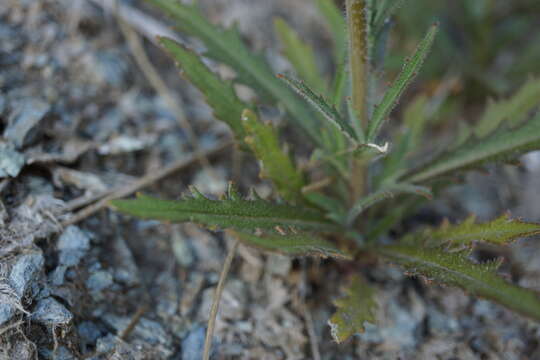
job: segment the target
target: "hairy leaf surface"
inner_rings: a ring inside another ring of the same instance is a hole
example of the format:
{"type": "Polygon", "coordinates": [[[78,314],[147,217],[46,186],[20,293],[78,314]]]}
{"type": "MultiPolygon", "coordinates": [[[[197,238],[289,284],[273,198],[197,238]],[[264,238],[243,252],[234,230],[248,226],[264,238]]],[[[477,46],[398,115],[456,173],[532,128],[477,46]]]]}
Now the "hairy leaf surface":
{"type": "Polygon", "coordinates": [[[314,256],[326,258],[329,257],[344,259],[349,259],[350,256],[338,249],[335,245],[321,237],[314,234],[304,233],[273,234],[255,235],[250,233],[240,232],[230,230],[227,232],[247,245],[271,252],[276,252],[284,255],[293,256],[314,256]]]}
{"type": "Polygon", "coordinates": [[[403,177],[404,181],[416,183],[430,180],[444,175],[453,174],[459,171],[471,169],[482,165],[488,162],[505,161],[534,150],[540,149],[540,114],[537,114],[534,118],[517,128],[513,129],[502,127],[486,137],[481,139],[474,137],[469,138],[465,143],[449,152],[443,153],[428,163],[410,172],[403,177]]]}
{"type": "Polygon", "coordinates": [[[540,79],[530,79],[511,98],[497,102],[490,102],[480,120],[475,128],[475,134],[480,138],[484,137],[498,128],[503,122],[507,121],[511,128],[518,125],[527,118],[528,113],[540,104],[540,79]]]}
{"type": "Polygon", "coordinates": [[[434,24],[427,33],[423,40],[421,41],[412,57],[406,61],[400,73],[397,78],[391,86],[386,92],[382,100],[376,107],[372,119],[369,124],[368,133],[368,138],[371,142],[377,135],[383,122],[389,115],[399,101],[407,87],[415,77],[420,69],[434,41],[438,29],[438,25],[434,24]]]}
{"type": "Polygon", "coordinates": [[[328,120],[331,124],[337,128],[347,137],[354,142],[357,137],[354,130],[347,120],[340,115],[335,106],[328,104],[324,97],[316,94],[302,81],[297,80],[285,75],[280,74],[279,78],[283,79],[287,84],[306,100],[328,120]]]}
{"type": "Polygon", "coordinates": [[[241,122],[241,115],[244,109],[249,108],[249,106],[240,100],[230,84],[222,80],[214,73],[204,65],[199,56],[175,41],[167,38],[159,38],[159,41],[175,60],[185,76],[206,96],[206,100],[213,110],[216,118],[228,124],[239,142],[243,142],[246,134],[241,122]]]}
{"type": "Polygon", "coordinates": [[[403,266],[413,274],[422,275],[439,282],[459,287],[473,295],[485,298],[499,303],[517,312],[540,321],[540,296],[533,291],[516,286],[497,276],[496,271],[499,264],[495,262],[483,264],[472,264],[467,257],[468,252],[448,253],[441,248],[423,248],[418,246],[400,245],[383,246],[375,251],[389,258],[393,261],[403,266]]]}
{"type": "Polygon", "coordinates": [[[245,141],[251,149],[255,155],[261,162],[261,176],[270,179],[274,184],[278,192],[287,200],[291,202],[298,203],[301,198],[301,189],[305,185],[303,177],[297,170],[288,154],[284,153],[280,145],[277,132],[271,124],[263,124],[252,110],[245,110],[242,114],[242,124],[247,135],[245,141]]]}
{"type": "Polygon", "coordinates": [[[475,216],[471,216],[460,224],[452,225],[446,222],[438,229],[425,231],[422,236],[425,240],[423,245],[429,244],[434,245],[446,244],[451,246],[472,245],[474,241],[479,241],[502,245],[510,242],[518,238],[526,237],[536,235],[540,233],[540,224],[533,223],[510,219],[508,215],[504,215],[492,221],[483,223],[475,223],[475,216]]]}
{"type": "Polygon", "coordinates": [[[377,304],[375,300],[375,291],[361,277],[354,276],[350,285],[346,290],[346,295],[341,299],[334,301],[337,308],[336,312],[328,322],[331,329],[332,336],[337,343],[342,343],[354,334],[364,332],[364,322],[374,323],[376,314],[377,304]]]}
{"type": "Polygon", "coordinates": [[[146,0],[160,8],[175,21],[176,28],[187,34],[199,38],[207,48],[206,56],[223,62],[237,71],[238,81],[244,83],[282,103],[297,124],[315,141],[319,142],[318,126],[307,107],[291,90],[275,77],[267,62],[261,57],[252,53],[242,41],[236,28],[230,29],[224,29],[210,23],[201,13],[195,5],[187,5],[175,0],[146,0]]]}
{"type": "Polygon", "coordinates": [[[352,224],[361,213],[366,209],[382,201],[395,196],[403,194],[411,194],[424,196],[428,198],[432,197],[431,191],[429,188],[403,183],[399,183],[397,184],[392,184],[384,186],[379,190],[371,193],[357,201],[349,211],[347,224],[352,224]]]}
{"type": "Polygon", "coordinates": [[[196,189],[192,188],[192,196],[176,201],[156,199],[152,197],[139,195],[138,199],[128,200],[115,200],[110,203],[118,211],[141,218],[167,221],[175,223],[192,222],[204,225],[213,228],[231,228],[252,231],[257,229],[272,230],[279,228],[288,228],[305,230],[336,231],[336,226],[325,219],[323,214],[313,209],[283,204],[278,204],[260,199],[250,200],[242,199],[233,188],[230,188],[227,197],[222,200],[211,200],[199,193],[196,189]]]}
{"type": "Polygon", "coordinates": [[[335,57],[337,65],[345,63],[345,60],[347,45],[346,23],[341,10],[337,8],[333,0],[314,0],[321,14],[325,17],[330,28],[335,45],[335,57]]]}

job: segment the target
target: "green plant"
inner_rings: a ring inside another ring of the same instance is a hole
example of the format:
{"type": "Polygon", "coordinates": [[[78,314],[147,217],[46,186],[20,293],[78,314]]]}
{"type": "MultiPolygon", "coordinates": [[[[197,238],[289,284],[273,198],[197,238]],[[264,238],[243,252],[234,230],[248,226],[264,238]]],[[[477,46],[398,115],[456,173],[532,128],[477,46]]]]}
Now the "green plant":
{"type": "MultiPolygon", "coordinates": [[[[377,66],[381,63],[388,30],[385,23],[402,1],[346,0],[346,21],[331,1],[315,0],[328,20],[335,40],[335,71],[330,82],[320,74],[311,48],[282,20],[276,20],[276,28],[292,65],[306,77],[306,83],[286,75],[275,76],[262,57],[248,50],[236,29],[225,30],[213,25],[204,18],[195,6],[184,5],[174,0],[148,0],[172,17],[178,30],[202,40],[207,49],[205,56],[228,65],[237,71],[235,82],[250,86],[260,94],[260,101],[283,105],[291,124],[296,126],[310,139],[313,149],[309,168],[300,169],[287,151],[283,150],[277,128],[259,121],[254,105],[245,103],[238,98],[231,83],[222,80],[203,63],[199,55],[171,39],[159,38],[160,42],[175,60],[185,76],[204,94],[216,117],[230,126],[240,148],[260,160],[261,176],[273,182],[277,197],[275,201],[262,199],[253,190],[248,197],[242,197],[232,184],[223,199],[213,201],[192,188],[190,196],[178,201],[167,201],[141,196],[137,199],[112,201],[113,207],[122,212],[140,217],[175,222],[195,222],[213,229],[225,229],[246,245],[295,256],[313,255],[358,261],[366,253],[387,259],[403,267],[412,274],[421,275],[442,283],[457,286],[474,295],[492,300],[533,319],[540,320],[540,297],[532,291],[517,286],[496,275],[500,262],[476,263],[469,257],[478,241],[502,247],[515,239],[540,233],[540,224],[522,222],[505,216],[487,223],[476,223],[473,216],[459,225],[444,224],[438,228],[426,228],[403,235],[389,244],[379,239],[403,218],[413,214],[419,203],[431,197],[449,184],[448,178],[491,162],[503,162],[540,147],[540,113],[534,113],[540,102],[540,81],[532,79],[511,98],[489,105],[477,125],[463,127],[455,142],[425,161],[418,161],[416,154],[422,154],[423,136],[428,117],[425,110],[429,100],[421,95],[405,108],[401,134],[386,142],[382,129],[427,56],[436,36],[438,24],[432,25],[393,83],[380,96],[377,66]],[[325,173],[324,181],[315,181],[314,174],[325,173]],[[317,95],[322,90],[327,96],[317,95]]],[[[361,277],[353,276],[345,297],[336,302],[337,312],[329,321],[335,341],[341,342],[356,332],[363,331],[364,321],[373,321],[376,304],[373,298],[376,292],[361,277]]]]}

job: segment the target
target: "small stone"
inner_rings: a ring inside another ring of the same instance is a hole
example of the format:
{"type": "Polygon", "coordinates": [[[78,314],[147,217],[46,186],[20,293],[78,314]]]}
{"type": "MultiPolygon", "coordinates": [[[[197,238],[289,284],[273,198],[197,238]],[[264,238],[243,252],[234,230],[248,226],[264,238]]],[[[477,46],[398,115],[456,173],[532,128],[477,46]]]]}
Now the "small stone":
{"type": "Polygon", "coordinates": [[[101,270],[94,273],[87,279],[86,284],[87,288],[93,292],[99,292],[107,288],[113,284],[113,276],[109,272],[104,270],[101,270]]]}
{"type": "Polygon", "coordinates": [[[28,290],[36,283],[38,274],[41,272],[44,264],[44,259],[41,252],[32,253],[23,255],[18,258],[11,271],[9,279],[12,287],[20,298],[22,298],[28,290]]]}
{"type": "Polygon", "coordinates": [[[72,320],[73,316],[65,307],[53,298],[49,297],[41,300],[37,304],[35,309],[31,316],[32,320],[36,321],[45,325],[64,325],[68,323],[72,320]]]}
{"type": "Polygon", "coordinates": [[[116,345],[116,341],[117,341],[115,336],[111,334],[110,334],[106,336],[98,339],[96,343],[96,352],[101,353],[108,353],[114,349],[116,345]]]}
{"type": "Polygon", "coordinates": [[[25,163],[25,157],[21,153],[17,152],[11,144],[7,143],[0,143],[0,178],[7,177],[17,177],[25,163]]]}
{"type": "Polygon", "coordinates": [[[182,232],[179,227],[174,227],[172,234],[172,244],[171,244],[173,252],[179,264],[184,267],[188,267],[192,265],[195,259],[193,252],[191,248],[189,239],[182,232]]]}
{"type": "Polygon", "coordinates": [[[1,326],[10,320],[15,314],[16,309],[13,305],[5,302],[1,302],[3,303],[0,303],[0,326],[1,326]]]}
{"type": "Polygon", "coordinates": [[[67,227],[58,240],[57,244],[57,248],[60,252],[59,257],[59,263],[66,266],[74,266],[78,265],[80,261],[86,254],[90,247],[90,237],[76,226],[72,225],[67,227]]]}
{"type": "Polygon", "coordinates": [[[15,104],[14,108],[8,119],[8,125],[4,133],[4,137],[14,143],[17,148],[20,148],[24,146],[32,136],[32,131],[51,109],[50,104],[38,99],[29,98],[15,104]]]}
{"type": "MultiPolygon", "coordinates": [[[[182,360],[200,360],[203,355],[204,343],[205,339],[206,331],[205,327],[197,326],[189,332],[182,342],[182,360]]],[[[215,352],[215,348],[216,347],[212,346],[212,353],[215,352]]],[[[215,344],[215,342],[212,343],[215,344]]]]}

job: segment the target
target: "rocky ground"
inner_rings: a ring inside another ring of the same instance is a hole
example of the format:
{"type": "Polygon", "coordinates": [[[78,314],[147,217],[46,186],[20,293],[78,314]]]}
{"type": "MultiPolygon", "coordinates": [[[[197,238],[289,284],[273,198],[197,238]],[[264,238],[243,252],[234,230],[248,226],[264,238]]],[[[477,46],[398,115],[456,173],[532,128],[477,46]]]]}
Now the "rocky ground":
{"type": "MultiPolygon", "coordinates": [[[[101,1],[79,0],[2,0],[0,7],[0,295],[0,359],[200,359],[210,305],[229,242],[224,234],[207,232],[193,225],[167,225],[128,218],[104,208],[90,214],[84,209],[133,185],[146,174],[156,174],[171,164],[181,164],[175,173],[145,187],[144,191],[175,199],[191,183],[205,193],[219,195],[231,178],[245,188],[255,186],[262,195],[269,193],[269,185],[257,179],[257,166],[227,145],[230,135],[224,126],[215,122],[198,92],[178,76],[172,62],[147,40],[143,48],[166,88],[157,86],[136,48],[137,32],[120,26],[112,7],[95,6],[101,1]],[[211,166],[194,156],[194,148],[207,152],[211,166]]],[[[223,294],[215,335],[214,359],[371,359],[540,359],[540,326],[487,301],[474,299],[455,289],[448,289],[404,276],[400,270],[387,264],[370,264],[363,269],[379,292],[379,324],[339,347],[331,339],[326,321],[333,311],[332,301],[340,295],[339,278],[352,265],[328,261],[300,261],[240,247],[223,294]]],[[[499,168],[490,176],[471,174],[468,186],[453,186],[446,199],[434,203],[429,210],[455,219],[473,211],[486,220],[509,208],[515,216],[540,221],[539,156],[527,155],[522,169],[499,168]]],[[[330,40],[311,1],[200,0],[211,20],[229,25],[237,20],[250,45],[263,50],[277,70],[288,68],[269,29],[274,15],[284,16],[323,50],[330,40]]],[[[535,239],[517,242],[509,251],[513,266],[506,269],[521,285],[540,290],[540,247],[535,239]]],[[[122,3],[164,20],[135,0],[122,3]]],[[[328,65],[328,58],[321,57],[321,65],[328,65]]]]}

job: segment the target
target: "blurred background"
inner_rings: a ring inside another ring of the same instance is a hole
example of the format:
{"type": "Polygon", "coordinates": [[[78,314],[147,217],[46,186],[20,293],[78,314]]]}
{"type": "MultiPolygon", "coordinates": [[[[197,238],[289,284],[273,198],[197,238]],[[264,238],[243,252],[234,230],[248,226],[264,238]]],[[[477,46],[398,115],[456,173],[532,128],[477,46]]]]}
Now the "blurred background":
{"type": "MultiPolygon", "coordinates": [[[[0,359],[168,359],[199,360],[212,296],[229,242],[223,234],[204,231],[193,225],[170,225],[132,219],[104,209],[107,197],[141,190],[174,200],[192,183],[204,193],[218,197],[232,179],[244,189],[254,186],[263,197],[270,193],[269,185],[258,178],[257,164],[230,145],[228,129],[215,121],[199,92],[180,77],[172,61],[153,42],[156,33],[169,33],[201,51],[201,44],[171,31],[169,21],[141,0],[0,0],[0,302],[0,359]],[[176,167],[172,175],[159,174],[170,166],[176,167]]],[[[216,330],[215,359],[540,359],[540,326],[487,301],[472,298],[463,293],[404,276],[400,269],[384,264],[367,264],[367,273],[380,292],[379,323],[340,347],[332,342],[326,321],[333,311],[332,301],[340,294],[339,281],[352,265],[329,261],[300,261],[241,248],[224,292],[216,330]]],[[[431,103],[429,149],[457,135],[459,121],[475,122],[489,99],[506,98],[530,77],[540,75],[540,2],[536,0],[405,0],[392,23],[380,84],[391,81],[432,22],[439,21],[442,29],[422,72],[396,110],[389,132],[399,131],[406,105],[424,98],[431,103]]],[[[236,23],[249,46],[261,52],[276,72],[291,71],[273,28],[274,17],[282,17],[316,50],[320,68],[330,75],[333,71],[331,38],[326,23],[311,0],[198,0],[198,5],[212,22],[226,26],[236,23]]],[[[488,220],[506,211],[531,221],[540,221],[540,161],[537,153],[524,157],[521,168],[501,166],[490,169],[490,176],[476,173],[467,176],[467,186],[455,185],[407,225],[451,219],[461,219],[471,213],[488,220]]],[[[505,256],[513,261],[503,270],[521,285],[540,290],[537,241],[522,241],[511,246],[505,256]]],[[[228,68],[208,60],[207,64],[226,79],[235,76],[228,68]]],[[[279,120],[281,112],[267,108],[268,116],[279,120]]],[[[252,90],[238,89],[243,97],[254,97],[252,90]]]]}

